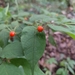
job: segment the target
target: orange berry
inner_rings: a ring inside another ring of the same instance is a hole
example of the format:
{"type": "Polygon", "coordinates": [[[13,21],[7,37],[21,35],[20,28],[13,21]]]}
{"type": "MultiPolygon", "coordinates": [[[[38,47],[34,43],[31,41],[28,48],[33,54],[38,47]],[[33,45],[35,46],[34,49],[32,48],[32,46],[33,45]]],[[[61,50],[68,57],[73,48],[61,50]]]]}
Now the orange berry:
{"type": "Polygon", "coordinates": [[[38,32],[42,32],[44,30],[43,26],[38,26],[37,28],[38,32]]]}
{"type": "Polygon", "coordinates": [[[10,37],[14,37],[16,33],[13,31],[12,31],[9,33],[10,37]]]}

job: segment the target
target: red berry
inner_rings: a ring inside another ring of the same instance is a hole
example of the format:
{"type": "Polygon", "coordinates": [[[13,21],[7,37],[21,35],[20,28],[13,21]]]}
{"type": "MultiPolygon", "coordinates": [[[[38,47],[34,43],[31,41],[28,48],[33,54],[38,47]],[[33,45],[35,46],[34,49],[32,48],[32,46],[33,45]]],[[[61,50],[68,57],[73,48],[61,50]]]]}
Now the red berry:
{"type": "Polygon", "coordinates": [[[14,37],[16,33],[13,31],[12,31],[9,33],[10,37],[14,37]]]}
{"type": "Polygon", "coordinates": [[[37,28],[38,32],[41,32],[45,29],[41,26],[38,26],[37,28]]]}

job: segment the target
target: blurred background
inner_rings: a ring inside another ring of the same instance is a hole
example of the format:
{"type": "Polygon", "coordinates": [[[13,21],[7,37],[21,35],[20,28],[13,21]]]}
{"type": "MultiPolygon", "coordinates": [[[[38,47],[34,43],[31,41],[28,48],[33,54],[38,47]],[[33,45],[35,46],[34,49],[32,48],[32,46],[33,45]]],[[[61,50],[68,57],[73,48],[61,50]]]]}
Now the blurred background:
{"type": "MultiPolygon", "coordinates": [[[[68,7],[73,7],[74,10],[75,8],[75,0],[17,0],[17,1],[21,6],[22,7],[26,8],[27,7],[24,7],[28,4],[32,4],[33,2],[33,4],[38,6],[39,7],[40,6],[46,8],[51,11],[55,11],[60,12],[59,9],[66,9],[68,7]],[[57,9],[58,7],[58,11],[57,9]],[[24,5],[25,5],[25,6],[24,6],[24,5]]],[[[4,7],[8,4],[6,3],[10,3],[10,6],[13,6],[14,5],[16,0],[0,0],[0,6],[4,7]]],[[[28,5],[29,8],[31,5],[28,5]]]]}
{"type": "MultiPolygon", "coordinates": [[[[53,25],[56,21],[56,25],[62,25],[62,27],[64,23],[66,25],[70,28],[68,25],[72,24],[74,27],[75,23],[75,0],[0,0],[0,12],[1,12],[0,14],[4,12],[2,11],[6,12],[5,11],[1,9],[5,7],[6,7],[8,11],[8,7],[10,11],[6,17],[5,19],[3,15],[3,17],[1,21],[2,22],[4,18],[5,20],[5,25],[7,22],[10,23],[10,20],[7,21],[7,17],[8,15],[8,19],[12,14],[12,22],[14,18],[14,20],[17,20],[17,18],[15,19],[15,18],[17,14],[17,12],[20,14],[18,14],[20,19],[24,20],[24,17],[26,21],[27,20],[25,23],[29,24],[28,20],[31,15],[35,14],[40,14],[48,15],[50,17],[49,20],[53,25]]],[[[52,35],[53,36],[49,38],[53,41],[50,41],[50,44],[48,38],[48,33],[50,32],[46,31],[45,30],[46,38],[46,47],[45,51],[43,55],[39,61],[39,65],[43,72],[47,75],[75,75],[75,66],[74,68],[75,64],[75,40],[73,39],[69,36],[60,32],[57,32],[51,33],[52,35]],[[66,65],[67,64],[68,69],[65,69],[66,65]],[[56,48],[55,43],[56,42],[57,46],[56,48]],[[54,41],[55,39],[55,42],[54,41]]],[[[72,27],[73,31],[75,35],[75,28],[72,27]]],[[[35,15],[35,19],[33,16],[32,19],[35,20],[36,16],[37,15],[35,15]]],[[[45,18],[48,20],[46,17],[45,18]]]]}

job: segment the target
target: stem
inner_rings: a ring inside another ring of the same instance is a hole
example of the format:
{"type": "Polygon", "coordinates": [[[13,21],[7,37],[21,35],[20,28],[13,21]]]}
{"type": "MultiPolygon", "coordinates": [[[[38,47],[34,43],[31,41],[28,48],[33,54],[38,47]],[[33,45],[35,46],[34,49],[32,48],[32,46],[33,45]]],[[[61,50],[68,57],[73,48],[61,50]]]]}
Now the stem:
{"type": "Polygon", "coordinates": [[[20,25],[16,25],[14,29],[15,32],[16,28],[20,25]]]}
{"type": "Polygon", "coordinates": [[[7,3],[6,11],[5,12],[6,17],[9,10],[9,3],[7,3]]]}
{"type": "Polygon", "coordinates": [[[67,75],[68,75],[67,67],[68,69],[67,61],[65,64],[65,70],[67,71],[67,75]]]}
{"type": "Polygon", "coordinates": [[[67,23],[67,25],[75,25],[75,23],[67,23]]]}
{"type": "Polygon", "coordinates": [[[17,13],[19,13],[19,11],[18,0],[15,0],[16,7],[17,9],[17,13]]]}
{"type": "Polygon", "coordinates": [[[11,36],[10,39],[13,43],[14,39],[13,36],[12,38],[11,36]]]}
{"type": "Polygon", "coordinates": [[[11,29],[7,27],[8,30],[11,31],[11,29]]]}

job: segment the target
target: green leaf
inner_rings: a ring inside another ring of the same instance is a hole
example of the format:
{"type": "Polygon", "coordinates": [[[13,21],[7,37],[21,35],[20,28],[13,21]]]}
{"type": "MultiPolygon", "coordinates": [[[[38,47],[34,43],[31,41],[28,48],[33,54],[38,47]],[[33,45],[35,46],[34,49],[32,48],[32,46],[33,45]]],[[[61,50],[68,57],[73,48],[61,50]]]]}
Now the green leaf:
{"type": "Polygon", "coordinates": [[[0,46],[0,55],[1,57],[2,48],[0,46]]]}
{"type": "Polygon", "coordinates": [[[4,8],[0,7],[0,12],[4,10],[2,9],[4,8]]]}
{"type": "Polygon", "coordinates": [[[29,62],[31,65],[32,71],[33,71],[35,66],[42,55],[44,51],[46,43],[45,36],[46,35],[42,32],[43,33],[37,32],[37,31],[35,27],[33,26],[28,26],[23,29],[23,34],[21,38],[21,40],[22,46],[24,50],[24,54],[26,58],[29,62]]]}
{"type": "Polygon", "coordinates": [[[34,23],[27,21],[23,21],[23,23],[28,25],[32,25],[34,23]]]}
{"type": "Polygon", "coordinates": [[[9,9],[9,3],[5,9],[6,9],[5,12],[6,17],[9,9]]]}
{"type": "Polygon", "coordinates": [[[74,74],[74,70],[68,65],[68,68],[71,73],[74,74]]]}
{"type": "Polygon", "coordinates": [[[26,16],[28,17],[30,14],[28,12],[22,11],[21,12],[20,11],[18,15],[19,17],[26,16]]]}
{"type": "Polygon", "coordinates": [[[56,75],[67,75],[67,70],[66,70],[63,68],[59,68],[56,73],[56,75]]]}
{"type": "Polygon", "coordinates": [[[23,29],[26,25],[22,24],[23,25],[19,25],[16,29],[15,31],[18,33],[21,33],[23,29]]]}
{"type": "Polygon", "coordinates": [[[0,47],[3,47],[4,45],[3,41],[0,39],[0,47]]]}
{"type": "Polygon", "coordinates": [[[4,29],[4,31],[3,29],[0,33],[0,38],[2,45],[0,46],[5,47],[8,43],[9,34],[8,31],[4,29]]]}
{"type": "Polygon", "coordinates": [[[70,32],[68,29],[61,26],[49,25],[48,25],[50,28],[56,31],[66,32],[70,32]]]}
{"type": "Polygon", "coordinates": [[[10,28],[12,29],[16,29],[14,30],[18,33],[22,32],[22,29],[27,25],[21,24],[17,21],[13,21],[11,24],[10,28]]]}
{"type": "Polygon", "coordinates": [[[19,16],[15,14],[11,16],[14,20],[15,19],[19,16]]]}
{"type": "Polygon", "coordinates": [[[3,62],[3,61],[0,57],[0,66],[3,62]]]}
{"type": "Polygon", "coordinates": [[[66,63],[65,65],[66,61],[64,60],[60,62],[60,66],[62,67],[65,67],[66,63]]]}
{"type": "Polygon", "coordinates": [[[12,23],[11,21],[11,26],[9,27],[14,28],[15,28],[16,25],[18,27],[19,26],[19,22],[17,21],[13,21],[12,23]]]}
{"type": "Polygon", "coordinates": [[[63,75],[68,75],[68,71],[65,67],[65,72],[64,70],[63,75]]]}
{"type": "Polygon", "coordinates": [[[71,61],[69,62],[68,62],[71,68],[74,69],[74,65],[71,61]]]}
{"type": "Polygon", "coordinates": [[[73,31],[71,32],[75,33],[75,26],[71,25],[66,25],[70,31],[73,31]]]}
{"type": "Polygon", "coordinates": [[[0,14],[0,16],[1,14],[0,19],[2,19],[3,15],[1,11],[0,14]]]}
{"type": "Polygon", "coordinates": [[[34,22],[38,21],[49,22],[51,18],[49,16],[45,15],[41,14],[43,15],[35,15],[31,16],[29,20],[34,22]]]}
{"type": "Polygon", "coordinates": [[[3,50],[1,54],[1,57],[4,58],[16,58],[24,56],[23,55],[22,46],[21,48],[21,43],[17,41],[13,42],[12,43],[7,45],[3,50]]]}
{"type": "Polygon", "coordinates": [[[49,38],[49,42],[54,46],[56,46],[56,43],[52,35],[50,35],[49,38]]]}
{"type": "Polygon", "coordinates": [[[66,33],[74,39],[75,39],[75,33],[74,33],[68,28],[66,28],[62,26],[58,26],[52,25],[48,25],[50,28],[56,31],[66,32],[64,33],[66,33]]]}
{"type": "Polygon", "coordinates": [[[53,74],[49,71],[45,71],[47,72],[44,74],[48,75],[52,75],[53,74]]]}
{"type": "MultiPolygon", "coordinates": [[[[16,58],[18,59],[13,59],[12,58],[11,63],[17,66],[21,66],[20,65],[23,67],[25,74],[26,75],[31,75],[31,69],[30,65],[26,59],[22,58],[16,58]]],[[[38,66],[39,65],[36,65],[34,71],[34,75],[45,75],[40,69],[38,66]]]]}
{"type": "Polygon", "coordinates": [[[74,64],[71,62],[74,61],[69,58],[67,58],[67,61],[69,65],[73,70],[74,68],[74,64]]]}
{"type": "Polygon", "coordinates": [[[12,74],[17,75],[23,75],[18,67],[15,66],[11,64],[4,63],[0,65],[0,75],[14,75],[12,74]]]}
{"type": "Polygon", "coordinates": [[[23,75],[25,75],[23,67],[20,65],[19,68],[21,71],[23,75]]]}
{"type": "Polygon", "coordinates": [[[25,75],[31,75],[31,70],[30,65],[26,59],[22,58],[14,58],[16,59],[11,59],[11,63],[17,66],[21,66],[20,65],[23,67],[25,75]]]}
{"type": "Polygon", "coordinates": [[[1,30],[7,27],[5,24],[0,24],[0,30],[1,30]]]}
{"type": "Polygon", "coordinates": [[[66,33],[73,38],[74,40],[75,38],[75,33],[66,33]]]}
{"type": "Polygon", "coordinates": [[[2,48],[0,46],[0,51],[2,51],[2,48]]]}
{"type": "Polygon", "coordinates": [[[54,64],[52,63],[57,64],[57,62],[55,58],[51,58],[47,60],[48,65],[49,64],[54,64]]]}
{"type": "Polygon", "coordinates": [[[34,75],[45,75],[40,69],[37,64],[34,71],[34,75]]]}
{"type": "Polygon", "coordinates": [[[75,65],[75,61],[73,60],[71,60],[71,62],[74,66],[75,65]]]}
{"type": "Polygon", "coordinates": [[[62,73],[64,70],[64,68],[61,68],[57,70],[56,75],[62,75],[62,73]]]}
{"type": "Polygon", "coordinates": [[[42,7],[42,12],[45,14],[49,15],[51,13],[49,11],[43,8],[42,7]]]}

